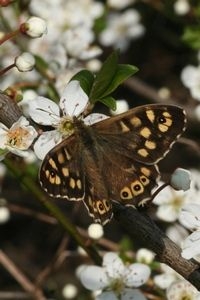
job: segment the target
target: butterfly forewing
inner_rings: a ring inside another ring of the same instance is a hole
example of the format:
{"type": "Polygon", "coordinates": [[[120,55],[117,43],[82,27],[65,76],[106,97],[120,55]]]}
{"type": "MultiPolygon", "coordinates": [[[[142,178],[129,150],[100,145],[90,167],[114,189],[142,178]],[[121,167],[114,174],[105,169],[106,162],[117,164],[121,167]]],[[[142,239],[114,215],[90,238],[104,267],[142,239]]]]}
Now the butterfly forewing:
{"type": "Polygon", "coordinates": [[[131,153],[132,157],[137,161],[149,164],[157,163],[160,160],[166,155],[174,143],[186,128],[186,118],[184,110],[176,106],[168,105],[147,105],[132,109],[127,112],[105,120],[95,124],[93,126],[105,134],[109,134],[116,133],[115,137],[110,138],[114,139],[118,145],[116,150],[120,153],[124,153],[128,155],[131,153]]]}
{"type": "Polygon", "coordinates": [[[88,210],[89,215],[93,217],[94,221],[105,225],[112,217],[112,201],[118,201],[125,205],[138,206],[142,205],[151,198],[152,190],[156,185],[156,181],[159,176],[159,172],[156,163],[163,158],[170,149],[173,144],[186,128],[186,119],[184,111],[179,107],[168,105],[147,105],[132,109],[122,114],[106,119],[89,127],[80,120],[74,117],[74,134],[64,140],[50,151],[46,156],[42,164],[40,172],[40,182],[44,190],[53,197],[65,198],[69,200],[83,200],[88,210]]]}

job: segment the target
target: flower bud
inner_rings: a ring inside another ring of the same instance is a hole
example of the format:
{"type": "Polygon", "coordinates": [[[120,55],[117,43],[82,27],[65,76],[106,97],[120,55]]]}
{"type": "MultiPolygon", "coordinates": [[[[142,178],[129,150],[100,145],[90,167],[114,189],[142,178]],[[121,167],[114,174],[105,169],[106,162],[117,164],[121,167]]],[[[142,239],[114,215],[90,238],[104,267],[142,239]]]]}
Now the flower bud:
{"type": "Polygon", "coordinates": [[[35,64],[35,59],[33,55],[27,52],[25,52],[23,53],[17,57],[15,59],[15,65],[20,72],[24,72],[31,71],[33,68],[35,64]]]}
{"type": "Polygon", "coordinates": [[[46,22],[42,19],[38,17],[30,17],[25,23],[21,24],[20,28],[21,32],[26,34],[33,38],[37,38],[42,36],[43,34],[47,32],[47,27],[46,22]]]}
{"type": "Polygon", "coordinates": [[[191,179],[190,172],[187,170],[181,168],[177,168],[173,173],[171,177],[170,184],[175,190],[181,190],[185,191],[189,189],[190,187],[191,179]]]}

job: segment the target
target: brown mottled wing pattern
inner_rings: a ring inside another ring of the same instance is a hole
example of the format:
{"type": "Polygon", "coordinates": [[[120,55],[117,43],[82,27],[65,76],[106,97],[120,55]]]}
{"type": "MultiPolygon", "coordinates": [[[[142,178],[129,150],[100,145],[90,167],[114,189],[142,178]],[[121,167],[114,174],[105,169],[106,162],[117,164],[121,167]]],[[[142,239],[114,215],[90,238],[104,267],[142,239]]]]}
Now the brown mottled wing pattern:
{"type": "Polygon", "coordinates": [[[81,161],[78,159],[80,154],[80,148],[79,141],[76,140],[74,134],[68,138],[64,140],[52,149],[46,156],[42,163],[40,170],[39,178],[42,188],[52,197],[61,198],[65,198],[68,200],[76,201],[83,200],[85,195],[85,189],[84,185],[85,181],[81,166],[81,161]]]}
{"type": "Polygon", "coordinates": [[[156,104],[152,105],[147,105],[134,108],[122,114],[115,116],[93,125],[97,130],[105,135],[112,135],[110,142],[110,145],[114,143],[116,147],[115,150],[120,153],[129,156],[137,161],[147,164],[152,164],[156,163],[164,157],[168,153],[172,146],[184,131],[186,127],[186,116],[184,110],[179,107],[171,105],[159,105],[156,104]],[[112,136],[114,132],[116,136],[112,136]]]}
{"type": "Polygon", "coordinates": [[[156,181],[159,175],[158,169],[156,163],[164,157],[170,149],[173,144],[182,133],[186,126],[186,119],[184,111],[179,107],[167,105],[146,105],[129,110],[129,111],[94,124],[90,128],[79,121],[74,123],[75,134],[66,139],[50,151],[45,158],[42,164],[40,172],[40,181],[43,188],[47,193],[54,197],[65,198],[69,200],[82,200],[86,206],[89,214],[93,217],[95,222],[106,224],[112,217],[112,200],[121,202],[125,205],[132,205],[136,206],[143,205],[147,200],[151,198],[152,189],[156,186],[156,181]]]}

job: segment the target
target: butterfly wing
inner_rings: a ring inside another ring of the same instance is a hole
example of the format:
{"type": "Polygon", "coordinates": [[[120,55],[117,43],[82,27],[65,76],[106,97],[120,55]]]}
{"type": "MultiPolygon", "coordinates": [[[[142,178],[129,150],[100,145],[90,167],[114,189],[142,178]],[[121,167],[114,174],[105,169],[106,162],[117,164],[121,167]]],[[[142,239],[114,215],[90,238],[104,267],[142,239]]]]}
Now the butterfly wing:
{"type": "Polygon", "coordinates": [[[80,152],[80,145],[76,139],[74,135],[64,140],[52,149],[46,156],[42,164],[40,169],[39,176],[40,183],[42,187],[50,196],[58,198],[65,198],[69,200],[83,200],[85,193],[84,182],[85,178],[80,165],[82,163],[78,159],[80,152]]]}
{"type": "Polygon", "coordinates": [[[186,119],[184,111],[180,107],[165,105],[148,105],[135,108],[127,112],[93,124],[90,129],[77,120],[76,129],[78,135],[73,135],[63,141],[49,152],[43,161],[40,172],[40,182],[44,190],[54,197],[65,198],[69,200],[82,200],[86,206],[90,215],[98,222],[105,224],[112,218],[112,205],[110,200],[118,201],[126,205],[131,205],[138,206],[150,199],[152,190],[156,185],[156,181],[159,175],[158,169],[156,163],[165,156],[173,144],[185,129],[186,125],[186,119]]]}
{"type": "Polygon", "coordinates": [[[112,217],[112,205],[108,197],[108,192],[104,185],[104,181],[102,179],[102,175],[95,161],[92,151],[92,147],[84,147],[83,143],[74,135],[72,135],[53,148],[46,156],[40,168],[40,176],[39,178],[42,188],[52,197],[76,201],[83,200],[90,216],[93,217],[94,221],[105,225],[112,217]]]}
{"type": "Polygon", "coordinates": [[[108,136],[110,143],[114,144],[115,148],[118,153],[124,153],[125,156],[136,159],[134,160],[148,164],[155,164],[167,154],[174,143],[180,136],[186,128],[186,118],[184,110],[176,106],[170,105],[147,105],[134,108],[124,113],[92,125],[94,129],[98,130],[98,132],[108,136]]]}

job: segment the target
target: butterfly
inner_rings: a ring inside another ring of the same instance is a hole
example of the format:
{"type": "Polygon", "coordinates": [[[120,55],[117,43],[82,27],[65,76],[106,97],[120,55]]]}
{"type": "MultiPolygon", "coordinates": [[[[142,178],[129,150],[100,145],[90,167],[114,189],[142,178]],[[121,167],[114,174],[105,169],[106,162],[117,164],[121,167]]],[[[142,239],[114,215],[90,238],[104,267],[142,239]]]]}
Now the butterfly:
{"type": "Polygon", "coordinates": [[[136,107],[124,113],[103,120],[90,126],[86,125],[80,118],[74,117],[72,121],[73,133],[57,145],[47,154],[42,163],[40,170],[39,178],[41,186],[51,197],[77,201],[82,200],[86,207],[90,216],[93,217],[94,221],[104,225],[113,217],[112,206],[112,201],[117,201],[125,205],[137,207],[145,204],[152,197],[152,190],[157,184],[157,180],[159,177],[159,172],[157,164],[168,153],[172,146],[185,130],[186,126],[186,116],[184,110],[178,106],[153,104],[136,107]]]}

